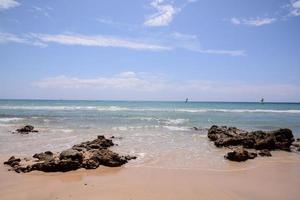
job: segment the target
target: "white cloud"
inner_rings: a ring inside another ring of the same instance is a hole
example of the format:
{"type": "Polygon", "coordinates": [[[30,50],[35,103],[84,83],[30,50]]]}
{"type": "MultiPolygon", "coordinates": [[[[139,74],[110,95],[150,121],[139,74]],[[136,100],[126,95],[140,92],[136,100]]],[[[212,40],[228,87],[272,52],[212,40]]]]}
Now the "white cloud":
{"type": "Polygon", "coordinates": [[[87,46],[106,47],[127,48],[137,50],[172,50],[178,48],[205,54],[213,54],[235,56],[241,56],[246,54],[243,50],[234,50],[206,49],[201,46],[197,36],[175,32],[169,35],[159,35],[156,43],[145,42],[145,39],[138,41],[137,40],[123,39],[111,36],[101,36],[103,35],[90,36],[74,34],[44,34],[34,33],[19,35],[8,33],[0,33],[0,43],[19,43],[28,45],[32,45],[42,47],[47,47],[49,43],[55,43],[63,45],[74,45],[87,46]]]}
{"type": "Polygon", "coordinates": [[[173,5],[166,3],[164,3],[164,0],[153,0],[150,5],[155,9],[156,9],[156,13],[148,17],[144,23],[144,25],[149,26],[167,26],[173,19],[174,15],[180,11],[180,9],[173,6],[173,5]]]}
{"type": "Polygon", "coordinates": [[[120,29],[120,30],[124,31],[125,29],[129,31],[138,31],[140,28],[140,26],[133,24],[125,23],[121,22],[117,22],[108,17],[104,17],[100,18],[96,18],[95,20],[100,23],[103,24],[108,25],[114,28],[120,29]]]}
{"type": "Polygon", "coordinates": [[[46,78],[34,84],[41,88],[53,88],[76,89],[81,89],[79,88],[88,89],[93,89],[106,90],[104,89],[113,90],[122,90],[145,91],[153,91],[157,90],[162,89],[161,86],[164,86],[160,80],[158,76],[150,76],[134,73],[136,72],[126,71],[128,72],[123,72],[110,77],[100,77],[87,79],[83,79],[74,77],[61,76],[46,78]]]}
{"type": "Polygon", "coordinates": [[[91,46],[106,47],[110,47],[127,48],[137,50],[170,50],[171,47],[153,44],[143,42],[135,41],[128,39],[123,39],[111,36],[104,36],[100,35],[94,36],[90,36],[71,34],[60,34],[56,35],[46,34],[42,34],[34,33],[22,35],[17,35],[9,33],[0,33],[0,43],[6,43],[10,42],[15,43],[20,43],[37,46],[46,47],[48,43],[54,43],[66,45],[72,45],[91,46]]]}
{"type": "Polygon", "coordinates": [[[258,27],[256,26],[261,26],[273,23],[276,21],[276,18],[262,18],[259,17],[255,18],[245,19],[231,18],[231,20],[230,20],[232,24],[239,25],[255,26],[258,27]]]}
{"type": "Polygon", "coordinates": [[[6,33],[4,33],[0,32],[0,43],[6,43],[10,42],[17,43],[27,43],[28,41],[24,38],[18,36],[14,34],[6,33]]]}
{"type": "Polygon", "coordinates": [[[300,0],[295,0],[291,2],[290,9],[290,15],[295,16],[300,16],[300,0]]]}
{"type": "Polygon", "coordinates": [[[92,99],[138,99],[142,100],[149,99],[180,100],[189,97],[194,100],[203,100],[232,101],[233,99],[236,101],[256,101],[263,96],[270,101],[270,100],[277,101],[300,100],[300,85],[284,84],[252,84],[221,82],[200,80],[180,81],[170,80],[163,75],[139,73],[129,71],[111,76],[102,76],[95,78],[82,78],[63,76],[52,77],[41,80],[35,83],[36,86],[47,94],[62,94],[64,98],[86,98],[87,96],[92,99]],[[84,95],[86,96],[77,96],[78,94],[84,95]],[[55,92],[51,93],[50,90],[55,92]]]}
{"type": "Polygon", "coordinates": [[[44,34],[32,34],[33,37],[44,43],[55,43],[67,45],[75,45],[88,46],[109,47],[117,47],[133,49],[138,50],[170,50],[170,47],[152,44],[141,42],[134,41],[126,39],[123,39],[111,36],[104,36],[100,35],[94,36],[90,36],[71,34],[60,34],[56,35],[44,34]]]}
{"type": "Polygon", "coordinates": [[[4,10],[16,7],[21,5],[20,3],[15,0],[0,0],[0,10],[4,10]]]}
{"type": "MultiPolygon", "coordinates": [[[[49,10],[50,11],[54,9],[50,7],[45,6],[47,7],[44,7],[32,6],[32,10],[30,11],[34,12],[39,13],[43,15],[48,18],[50,18],[49,10]]],[[[35,17],[38,17],[36,14],[35,17]]]]}
{"type": "Polygon", "coordinates": [[[7,33],[0,32],[0,44],[3,43],[16,43],[30,45],[42,47],[46,47],[47,45],[38,41],[33,41],[31,37],[28,35],[19,36],[15,34],[7,33]]]}
{"type": "Polygon", "coordinates": [[[232,56],[244,56],[246,55],[244,50],[224,50],[208,49],[198,49],[200,50],[195,50],[200,53],[211,54],[227,55],[232,56]]]}
{"type": "Polygon", "coordinates": [[[243,50],[236,50],[208,49],[202,47],[198,38],[196,35],[185,34],[177,32],[175,32],[171,34],[171,37],[175,40],[169,42],[175,45],[175,46],[179,48],[183,48],[188,50],[204,54],[215,54],[220,55],[239,56],[243,56],[245,55],[245,51],[243,50]]]}

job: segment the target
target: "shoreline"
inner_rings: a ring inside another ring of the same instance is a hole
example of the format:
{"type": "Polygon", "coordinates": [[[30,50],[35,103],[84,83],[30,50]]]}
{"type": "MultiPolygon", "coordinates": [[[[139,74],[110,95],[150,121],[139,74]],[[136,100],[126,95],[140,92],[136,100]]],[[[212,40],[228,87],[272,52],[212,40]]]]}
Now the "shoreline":
{"type": "MultiPolygon", "coordinates": [[[[14,199],[75,199],[77,200],[86,199],[170,199],[205,199],[286,199],[295,200],[300,198],[298,187],[300,183],[300,159],[289,161],[276,161],[266,162],[262,160],[255,167],[239,170],[233,166],[237,170],[227,171],[219,171],[188,169],[170,169],[147,167],[128,167],[126,166],[114,168],[101,167],[97,169],[91,170],[80,169],[75,171],[51,173],[38,172],[36,171],[24,174],[19,174],[12,171],[7,171],[8,167],[6,167],[1,163],[0,172],[0,191],[1,199],[5,200],[14,199]]],[[[241,163],[233,163],[237,166],[241,163]]],[[[252,164],[248,161],[246,165],[252,164]]]]}

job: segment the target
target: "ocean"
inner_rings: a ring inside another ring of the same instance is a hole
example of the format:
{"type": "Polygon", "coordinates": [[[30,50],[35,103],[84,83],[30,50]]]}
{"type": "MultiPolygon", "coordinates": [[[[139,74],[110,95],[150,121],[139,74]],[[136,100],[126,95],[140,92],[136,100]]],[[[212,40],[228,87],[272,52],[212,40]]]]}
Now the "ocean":
{"type": "Polygon", "coordinates": [[[235,126],[247,130],[272,130],[280,128],[290,128],[296,137],[300,137],[300,103],[252,103],[242,102],[238,103],[222,102],[170,102],[148,101],[94,101],[60,100],[0,100],[0,155],[29,155],[47,150],[58,151],[68,148],[77,143],[95,138],[97,135],[116,136],[115,142],[119,146],[113,147],[115,151],[125,154],[133,154],[139,158],[128,165],[133,166],[163,167],[176,168],[203,168],[218,169],[223,168],[226,163],[223,157],[225,150],[216,148],[206,137],[207,129],[215,124],[220,125],[235,126]],[[14,130],[26,124],[34,125],[39,132],[26,135],[12,134],[14,130]],[[197,126],[198,132],[192,128],[197,126]]]}

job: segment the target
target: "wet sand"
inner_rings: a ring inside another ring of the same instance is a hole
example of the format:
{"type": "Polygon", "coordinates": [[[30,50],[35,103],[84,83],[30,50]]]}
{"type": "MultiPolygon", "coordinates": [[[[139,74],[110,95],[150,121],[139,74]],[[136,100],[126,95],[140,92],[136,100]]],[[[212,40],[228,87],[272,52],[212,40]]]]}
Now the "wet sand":
{"type": "Polygon", "coordinates": [[[294,159],[281,157],[277,158],[275,154],[275,159],[264,158],[260,158],[242,163],[231,163],[230,169],[222,170],[177,169],[156,168],[144,167],[129,167],[109,168],[101,167],[95,170],[86,170],[82,169],[75,171],[64,173],[53,173],[33,172],[26,174],[18,174],[11,171],[7,171],[8,167],[1,164],[0,171],[0,196],[2,200],[10,200],[26,199],[35,200],[74,199],[82,200],[87,199],[117,199],[135,200],[158,199],[169,199],[171,200],[184,199],[230,200],[258,199],[287,200],[300,199],[300,193],[299,189],[300,181],[300,164],[299,155],[293,156],[294,159]]]}

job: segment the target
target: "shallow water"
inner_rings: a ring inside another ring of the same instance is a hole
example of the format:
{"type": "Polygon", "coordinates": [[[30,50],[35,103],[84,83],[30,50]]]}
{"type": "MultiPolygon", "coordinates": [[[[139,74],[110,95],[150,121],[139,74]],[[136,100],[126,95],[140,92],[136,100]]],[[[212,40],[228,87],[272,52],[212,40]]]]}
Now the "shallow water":
{"type": "Polygon", "coordinates": [[[285,127],[292,129],[296,136],[300,137],[300,104],[292,103],[226,103],[204,102],[190,102],[186,104],[182,102],[139,102],[117,101],[59,101],[37,100],[0,100],[0,154],[32,154],[37,152],[49,150],[58,151],[70,147],[74,144],[93,138],[101,134],[108,136],[122,137],[122,139],[115,139],[115,143],[120,145],[113,148],[119,152],[137,155],[138,159],[128,164],[134,166],[147,166],[181,168],[198,168],[221,169],[229,164],[222,158],[226,150],[217,148],[206,138],[207,128],[214,124],[236,126],[248,130],[260,129],[269,130],[285,127]],[[25,124],[32,124],[41,132],[24,135],[12,134],[11,131],[25,124]],[[191,127],[199,127],[202,131],[194,131],[191,127]]]}

